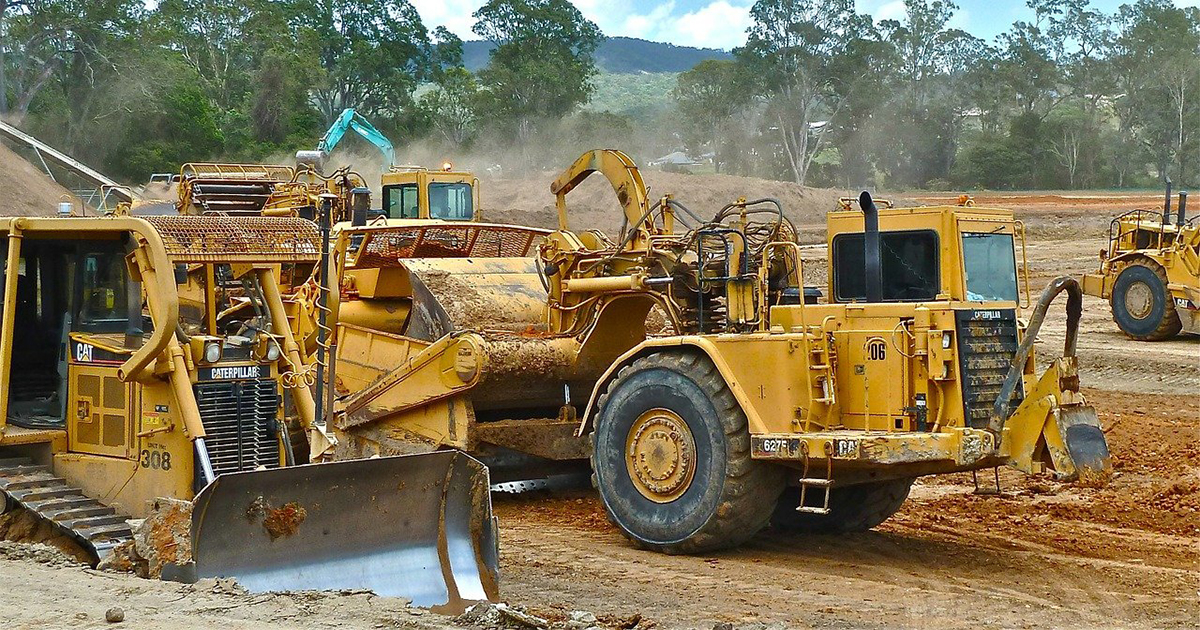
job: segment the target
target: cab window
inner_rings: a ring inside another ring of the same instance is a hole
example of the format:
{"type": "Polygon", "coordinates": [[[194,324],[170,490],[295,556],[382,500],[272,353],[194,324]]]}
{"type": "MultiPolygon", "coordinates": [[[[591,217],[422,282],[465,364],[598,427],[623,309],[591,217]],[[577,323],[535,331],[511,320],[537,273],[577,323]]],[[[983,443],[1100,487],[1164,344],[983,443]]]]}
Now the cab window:
{"type": "Polygon", "coordinates": [[[129,288],[126,265],[123,254],[113,252],[89,253],[82,256],[79,264],[81,297],[77,330],[89,332],[123,332],[129,320],[129,302],[127,293],[129,288]]]}
{"type": "MultiPolygon", "coordinates": [[[[924,301],[934,299],[940,291],[939,246],[936,233],[930,230],[882,232],[880,238],[883,301],[924,301]]],[[[866,300],[866,283],[864,269],[864,235],[858,234],[838,234],[833,240],[834,298],[840,302],[862,301],[866,300]]]]}
{"type": "Polygon", "coordinates": [[[962,238],[967,297],[967,301],[1018,301],[1018,287],[1013,236],[1009,234],[993,233],[963,233],[962,238]]]}
{"type": "Polygon", "coordinates": [[[412,219],[419,218],[418,185],[414,184],[404,184],[384,187],[384,193],[385,211],[388,218],[395,219],[412,219]]]}
{"type": "Polygon", "coordinates": [[[444,183],[437,182],[429,184],[430,217],[446,220],[471,220],[473,216],[473,198],[471,185],[464,183],[444,183]]]}

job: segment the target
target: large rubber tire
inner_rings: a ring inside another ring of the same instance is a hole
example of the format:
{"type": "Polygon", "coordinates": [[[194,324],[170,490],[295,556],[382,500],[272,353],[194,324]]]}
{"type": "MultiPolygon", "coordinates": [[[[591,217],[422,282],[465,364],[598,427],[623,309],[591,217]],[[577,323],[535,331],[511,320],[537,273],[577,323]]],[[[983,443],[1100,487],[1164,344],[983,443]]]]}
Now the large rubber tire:
{"type": "Polygon", "coordinates": [[[785,482],[785,468],[751,459],[747,419],[712,362],[701,354],[683,351],[665,351],[636,360],[620,371],[600,398],[593,436],[593,479],[611,521],[638,546],[670,554],[698,553],[736,546],[751,538],[766,525],[785,482]],[[685,424],[694,443],[694,471],[688,484],[679,486],[679,495],[672,499],[652,500],[633,478],[626,457],[635,424],[647,414],[664,408],[685,424]]]}
{"type": "MultiPolygon", "coordinates": [[[[789,487],[782,493],[770,522],[773,528],[785,531],[797,531],[830,534],[867,531],[884,522],[900,508],[908,496],[914,478],[899,479],[861,484],[831,489],[828,515],[796,512],[800,496],[799,488],[789,487]]],[[[806,504],[818,507],[823,500],[824,490],[814,488],[807,491],[806,504]]]]}
{"type": "Polygon", "coordinates": [[[1110,300],[1114,320],[1126,335],[1136,340],[1149,341],[1165,340],[1175,336],[1182,330],[1182,324],[1167,288],[1167,279],[1164,269],[1152,262],[1139,260],[1128,265],[1119,274],[1114,284],[1110,300]]]}

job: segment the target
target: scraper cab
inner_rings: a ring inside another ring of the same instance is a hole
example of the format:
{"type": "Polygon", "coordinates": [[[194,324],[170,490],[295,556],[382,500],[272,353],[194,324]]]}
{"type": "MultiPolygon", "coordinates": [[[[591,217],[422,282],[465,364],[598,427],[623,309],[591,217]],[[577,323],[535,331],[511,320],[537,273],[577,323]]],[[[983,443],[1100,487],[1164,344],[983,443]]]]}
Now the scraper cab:
{"type": "Polygon", "coordinates": [[[156,497],[193,501],[192,563],[165,570],[172,575],[239,577],[250,589],[369,588],[381,594],[411,597],[419,605],[442,606],[495,597],[496,543],[491,519],[486,468],[466,455],[451,453],[330,463],[334,442],[318,410],[310,336],[298,338],[288,325],[298,306],[279,287],[304,285],[324,248],[311,221],[278,217],[171,216],[142,218],[122,216],[103,218],[17,218],[0,221],[4,250],[3,334],[0,338],[0,487],[9,506],[20,507],[55,526],[99,561],[134,536],[125,520],[146,515],[156,497]]]}

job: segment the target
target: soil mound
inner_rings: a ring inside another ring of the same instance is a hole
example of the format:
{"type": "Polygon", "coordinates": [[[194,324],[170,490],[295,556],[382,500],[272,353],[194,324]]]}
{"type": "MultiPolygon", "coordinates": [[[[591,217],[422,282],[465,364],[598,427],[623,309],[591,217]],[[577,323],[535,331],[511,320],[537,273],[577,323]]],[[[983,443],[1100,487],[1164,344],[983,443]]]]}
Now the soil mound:
{"type": "MultiPolygon", "coordinates": [[[[836,208],[838,197],[844,195],[844,191],[805,187],[788,182],[715,174],[694,175],[647,170],[642,173],[652,199],[669,193],[702,218],[709,218],[725,205],[742,197],[752,200],[768,197],[780,200],[786,214],[800,231],[802,242],[814,240],[812,235],[824,233],[824,214],[836,208]]],[[[518,179],[481,178],[481,202],[484,220],[547,228],[557,228],[557,213],[549,185],[559,173],[546,171],[518,179]]],[[[614,191],[602,175],[593,175],[567,196],[570,227],[574,230],[598,229],[612,235],[619,231],[623,216],[614,191]]]]}
{"type": "Polygon", "coordinates": [[[78,208],[79,200],[65,188],[56,183],[35,166],[7,147],[0,143],[0,216],[52,216],[56,214],[58,204],[65,194],[78,208]]]}

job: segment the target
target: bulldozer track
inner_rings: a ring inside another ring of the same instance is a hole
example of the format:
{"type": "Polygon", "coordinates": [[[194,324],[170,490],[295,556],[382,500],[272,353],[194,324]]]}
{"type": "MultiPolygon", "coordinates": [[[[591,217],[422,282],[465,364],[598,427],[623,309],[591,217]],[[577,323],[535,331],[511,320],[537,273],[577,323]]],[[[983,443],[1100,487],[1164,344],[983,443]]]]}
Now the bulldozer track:
{"type": "Polygon", "coordinates": [[[85,495],[81,489],[68,485],[65,480],[52,474],[48,466],[36,465],[28,458],[0,458],[0,489],[5,496],[78,541],[99,560],[108,555],[113,548],[132,538],[133,534],[128,522],[129,517],[85,495]]]}

